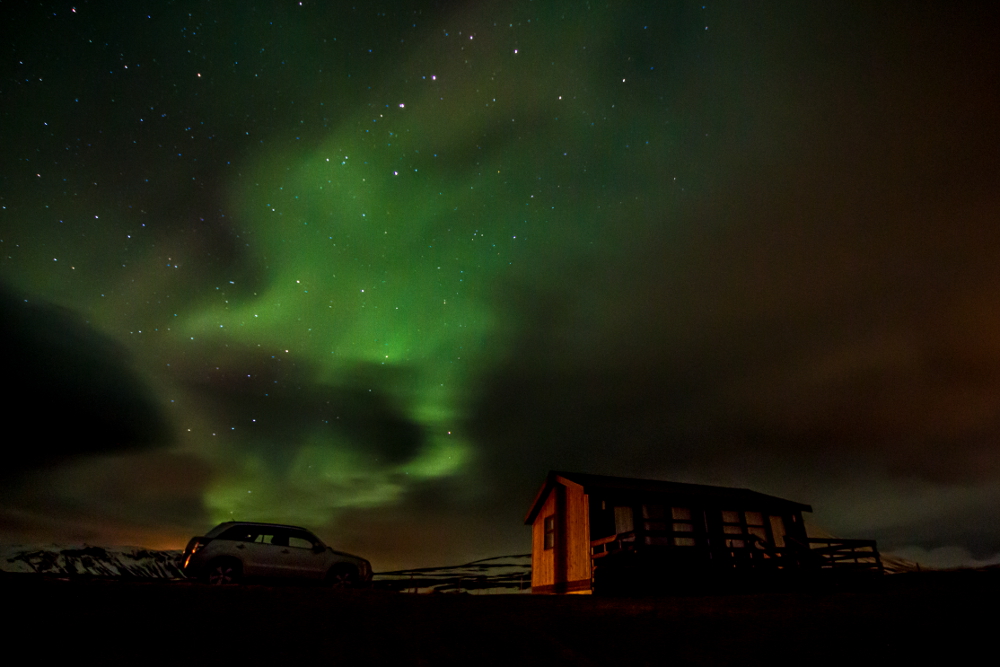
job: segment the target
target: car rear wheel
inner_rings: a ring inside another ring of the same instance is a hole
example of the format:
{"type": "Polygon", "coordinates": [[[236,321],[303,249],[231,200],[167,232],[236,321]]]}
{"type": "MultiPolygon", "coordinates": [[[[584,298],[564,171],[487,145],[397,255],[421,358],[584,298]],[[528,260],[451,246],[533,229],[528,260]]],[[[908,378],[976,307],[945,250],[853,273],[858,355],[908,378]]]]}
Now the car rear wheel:
{"type": "Polygon", "coordinates": [[[211,563],[205,575],[205,579],[208,584],[217,585],[236,584],[241,580],[242,574],[241,564],[235,560],[221,560],[211,563]]]}
{"type": "Polygon", "coordinates": [[[356,570],[348,566],[336,566],[329,571],[325,579],[327,585],[333,588],[352,588],[357,586],[359,578],[356,570]]]}

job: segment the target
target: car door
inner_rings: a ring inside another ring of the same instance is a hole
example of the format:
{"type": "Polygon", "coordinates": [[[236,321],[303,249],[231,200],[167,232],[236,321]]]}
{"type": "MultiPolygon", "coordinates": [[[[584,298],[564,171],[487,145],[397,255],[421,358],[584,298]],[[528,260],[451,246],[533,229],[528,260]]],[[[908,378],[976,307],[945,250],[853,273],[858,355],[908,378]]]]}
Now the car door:
{"type": "Polygon", "coordinates": [[[287,553],[284,562],[287,566],[287,576],[291,576],[312,579],[318,579],[324,577],[329,561],[329,553],[316,537],[307,532],[294,530],[289,530],[288,537],[287,553]]]}
{"type": "Polygon", "coordinates": [[[272,543],[275,537],[273,529],[263,529],[255,537],[253,542],[245,545],[244,556],[244,571],[247,576],[260,577],[270,577],[281,576],[280,552],[278,548],[272,543]]]}
{"type": "Polygon", "coordinates": [[[289,531],[283,528],[268,528],[262,534],[258,542],[255,546],[259,555],[259,566],[260,576],[271,577],[282,577],[295,576],[295,552],[289,545],[289,531]]]}
{"type": "Polygon", "coordinates": [[[251,577],[271,576],[271,569],[267,541],[271,537],[258,528],[240,527],[224,536],[224,539],[232,540],[232,544],[227,548],[230,553],[241,561],[244,576],[251,577]]]}

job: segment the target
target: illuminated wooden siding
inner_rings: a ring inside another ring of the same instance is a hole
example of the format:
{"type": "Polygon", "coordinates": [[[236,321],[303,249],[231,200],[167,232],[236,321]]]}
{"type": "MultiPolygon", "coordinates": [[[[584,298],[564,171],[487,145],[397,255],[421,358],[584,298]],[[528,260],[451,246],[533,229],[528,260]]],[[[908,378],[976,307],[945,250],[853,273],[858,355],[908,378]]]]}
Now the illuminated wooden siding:
{"type": "Polygon", "coordinates": [[[555,476],[551,485],[545,485],[540,493],[538,512],[531,522],[533,534],[532,565],[532,592],[562,593],[591,591],[592,564],[589,543],[589,514],[588,499],[582,486],[568,479],[555,476]]]}
{"type": "Polygon", "coordinates": [[[881,573],[883,569],[874,540],[811,539],[807,536],[802,516],[811,506],[744,489],[552,471],[539,490],[524,523],[532,526],[532,591],[538,593],[590,592],[596,589],[695,588],[727,582],[777,580],[793,572],[830,570],[881,573]]]}

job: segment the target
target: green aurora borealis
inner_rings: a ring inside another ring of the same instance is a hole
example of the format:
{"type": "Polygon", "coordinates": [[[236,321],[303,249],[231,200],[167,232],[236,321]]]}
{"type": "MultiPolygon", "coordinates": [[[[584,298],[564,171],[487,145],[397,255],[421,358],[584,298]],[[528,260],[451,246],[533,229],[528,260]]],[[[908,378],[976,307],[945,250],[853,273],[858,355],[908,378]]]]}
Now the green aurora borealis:
{"type": "Polygon", "coordinates": [[[915,557],[950,548],[967,560],[1000,553],[1000,535],[981,509],[1000,496],[996,452],[997,315],[995,158],[996,93],[982,88],[998,70],[973,10],[903,10],[685,3],[515,3],[137,3],[126,9],[56,2],[3,11],[1,248],[6,343],[30,350],[13,365],[13,383],[27,388],[7,409],[37,419],[36,443],[13,455],[0,509],[3,540],[121,542],[173,547],[214,523],[232,517],[303,524],[384,569],[527,551],[529,538],[519,521],[549,467],[744,486],[814,504],[818,522],[848,536],[872,536],[915,557]]]}

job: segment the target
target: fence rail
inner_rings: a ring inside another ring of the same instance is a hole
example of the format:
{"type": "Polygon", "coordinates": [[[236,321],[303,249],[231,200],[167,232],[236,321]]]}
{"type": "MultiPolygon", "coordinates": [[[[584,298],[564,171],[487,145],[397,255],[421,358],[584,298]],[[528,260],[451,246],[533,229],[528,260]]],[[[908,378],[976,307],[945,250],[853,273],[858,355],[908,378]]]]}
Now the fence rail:
{"type": "Polygon", "coordinates": [[[884,570],[875,540],[847,539],[832,539],[810,538],[803,543],[794,539],[789,542],[799,546],[803,556],[808,560],[812,566],[822,569],[855,570],[866,570],[882,574],[884,570]]]}
{"type": "Polygon", "coordinates": [[[632,532],[622,533],[591,541],[591,552],[592,558],[600,558],[619,551],[626,550],[631,550],[635,548],[636,535],[633,530],[632,532]]]}
{"type": "Polygon", "coordinates": [[[620,552],[648,552],[701,553],[712,565],[724,568],[745,569],[834,570],[842,572],[863,571],[881,574],[884,570],[875,540],[809,538],[803,541],[785,535],[785,546],[780,547],[770,544],[756,535],[746,533],[714,535],[700,535],[693,539],[688,532],[683,547],[669,541],[676,535],[668,531],[646,531],[640,535],[635,531],[610,536],[591,541],[591,556],[595,562],[620,552]]]}

